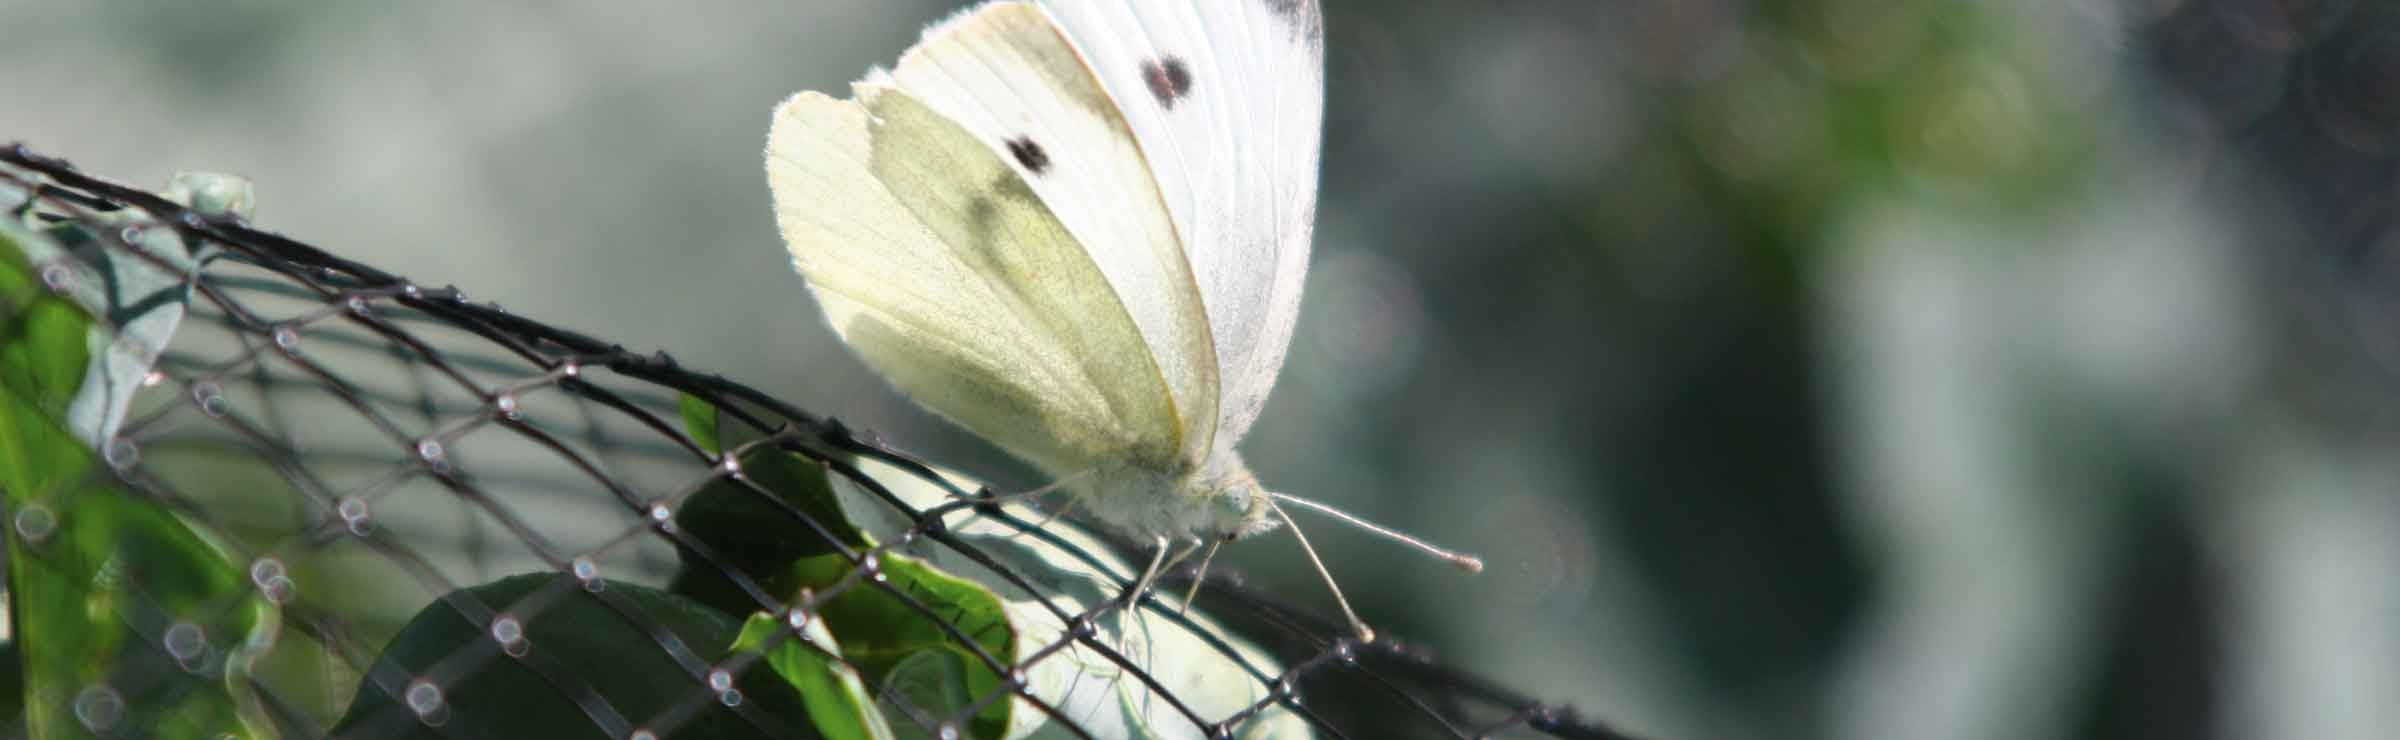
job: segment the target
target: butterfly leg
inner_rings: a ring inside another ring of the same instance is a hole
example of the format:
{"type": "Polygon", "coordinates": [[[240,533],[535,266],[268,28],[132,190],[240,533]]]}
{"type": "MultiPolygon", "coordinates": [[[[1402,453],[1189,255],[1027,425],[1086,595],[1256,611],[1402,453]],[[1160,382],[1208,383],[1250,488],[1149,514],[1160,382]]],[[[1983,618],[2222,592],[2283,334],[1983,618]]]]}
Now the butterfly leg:
{"type": "Polygon", "coordinates": [[[1227,541],[1221,538],[1212,538],[1194,576],[1185,596],[1179,607],[1179,614],[1187,614],[1207,576],[1209,567],[1220,545],[1227,541]]]}
{"type": "Polygon", "coordinates": [[[1169,556],[1170,544],[1169,538],[1162,536],[1153,539],[1153,557],[1141,577],[1135,583],[1124,599],[1129,610],[1139,605],[1139,600],[1154,585],[1160,573],[1178,563],[1200,548],[1201,542],[1196,539],[1179,552],[1169,556]]]}

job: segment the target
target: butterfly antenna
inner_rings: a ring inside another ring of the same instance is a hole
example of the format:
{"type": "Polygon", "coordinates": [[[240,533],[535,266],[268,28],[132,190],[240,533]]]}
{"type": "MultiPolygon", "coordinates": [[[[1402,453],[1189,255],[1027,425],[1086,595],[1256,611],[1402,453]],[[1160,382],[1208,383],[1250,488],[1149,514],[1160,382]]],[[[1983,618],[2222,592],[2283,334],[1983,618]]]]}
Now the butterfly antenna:
{"type": "Polygon", "coordinates": [[[1311,562],[1331,591],[1344,615],[1361,641],[1368,643],[1375,642],[1375,633],[1356,614],[1321,559],[1295,521],[1275,503],[1274,497],[1266,501],[1276,515],[1284,521],[1296,538],[1311,562]]]}
{"type": "Polygon", "coordinates": [[[1444,560],[1469,573],[1480,573],[1484,567],[1483,561],[1477,557],[1445,549],[1409,535],[1378,525],[1324,504],[1287,494],[1269,491],[1268,495],[1274,499],[1292,503],[1332,517],[1378,535],[1394,540],[1425,553],[1444,560]]]}
{"type": "Polygon", "coordinates": [[[1213,538],[1205,552],[1179,610],[1179,614],[1188,614],[1188,610],[1196,599],[1196,595],[1205,579],[1211,563],[1219,547],[1225,541],[1220,538],[1213,538]]]}

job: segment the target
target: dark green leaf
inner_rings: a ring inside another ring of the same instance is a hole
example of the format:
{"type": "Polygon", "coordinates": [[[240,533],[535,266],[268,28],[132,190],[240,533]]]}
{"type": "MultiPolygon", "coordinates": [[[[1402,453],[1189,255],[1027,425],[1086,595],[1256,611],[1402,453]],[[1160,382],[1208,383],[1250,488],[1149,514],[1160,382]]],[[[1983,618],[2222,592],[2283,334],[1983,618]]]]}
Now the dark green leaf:
{"type": "Polygon", "coordinates": [[[549,667],[570,686],[588,687],[627,721],[640,727],[696,696],[708,697],[698,713],[661,737],[724,738],[807,736],[809,723],[800,693],[760,662],[739,676],[735,684],[757,725],[721,704],[703,680],[675,661],[657,639],[630,620],[631,614],[660,627],[697,658],[719,664],[736,645],[740,625],[724,613],[670,593],[610,580],[595,594],[564,574],[519,575],[467,589],[431,603],[409,622],[380,656],[334,735],[386,737],[604,738],[600,724],[528,663],[549,667]],[[398,694],[408,687],[380,685],[376,676],[429,676],[444,676],[439,686],[441,727],[428,727],[398,694]],[[512,658],[492,635],[490,624],[469,620],[453,602],[479,603],[498,613],[514,614],[522,628],[526,659],[512,658]]]}
{"type": "MultiPolygon", "coordinates": [[[[943,625],[951,625],[1003,665],[1015,665],[1014,632],[999,596],[981,585],[945,572],[909,556],[887,553],[880,555],[877,563],[889,586],[924,606],[933,616],[919,612],[895,594],[858,582],[836,593],[820,607],[820,617],[843,643],[843,655],[862,670],[872,685],[883,686],[892,679],[894,670],[910,659],[929,654],[956,661],[963,674],[968,702],[1002,689],[1002,677],[966,644],[952,638],[943,625]]],[[[800,586],[820,591],[832,587],[852,568],[849,562],[834,554],[797,560],[792,567],[792,579],[800,586]]],[[[971,727],[976,737],[998,738],[1005,734],[1013,702],[995,701],[976,715],[971,727]]],[[[965,709],[963,704],[946,708],[965,709]]]]}
{"type": "Polygon", "coordinates": [[[722,475],[685,502],[676,513],[677,526],[705,545],[718,558],[714,562],[685,551],[682,567],[671,590],[719,608],[730,615],[745,615],[764,606],[726,577],[728,567],[760,585],[771,596],[782,599],[796,592],[787,565],[797,560],[841,551],[836,543],[854,550],[871,546],[871,540],[847,519],[832,489],[826,465],[769,445],[755,445],[741,456],[741,476],[750,484],[722,475]]]}
{"type": "Polygon", "coordinates": [[[775,641],[777,632],[788,629],[783,621],[764,613],[751,616],[735,643],[735,649],[764,653],[765,663],[793,687],[803,699],[814,727],[830,740],[890,740],[894,735],[856,671],[835,657],[841,649],[822,621],[812,620],[802,626],[800,635],[775,641]]]}

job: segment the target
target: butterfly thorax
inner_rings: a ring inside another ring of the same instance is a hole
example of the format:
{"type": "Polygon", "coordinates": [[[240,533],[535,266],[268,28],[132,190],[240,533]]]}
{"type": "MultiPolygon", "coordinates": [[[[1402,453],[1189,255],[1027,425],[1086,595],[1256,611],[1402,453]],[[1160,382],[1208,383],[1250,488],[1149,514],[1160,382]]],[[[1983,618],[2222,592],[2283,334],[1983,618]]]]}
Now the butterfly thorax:
{"type": "Polygon", "coordinates": [[[1276,524],[1266,493],[1236,451],[1221,447],[1203,463],[1176,471],[1164,471],[1134,464],[1096,471],[1077,503],[1100,521],[1140,537],[1220,539],[1238,539],[1272,529],[1276,524]]]}

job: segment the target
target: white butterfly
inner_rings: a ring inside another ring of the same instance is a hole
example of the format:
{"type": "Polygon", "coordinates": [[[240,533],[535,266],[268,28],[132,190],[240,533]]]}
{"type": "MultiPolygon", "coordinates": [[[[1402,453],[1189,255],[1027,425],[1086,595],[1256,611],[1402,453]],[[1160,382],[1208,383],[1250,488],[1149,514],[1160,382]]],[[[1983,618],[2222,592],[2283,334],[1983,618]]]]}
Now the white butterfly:
{"type": "MultiPolygon", "coordinates": [[[[1234,449],[1258,416],[1280,370],[1298,313],[1313,226],[1323,102],[1323,24],[1316,0],[1049,0],[985,3],[932,26],[891,71],[873,69],[846,100],[804,91],[776,109],[765,157],[782,236],[834,328],[864,359],[914,399],[1073,486],[1092,517],[1157,542],[1149,580],[1172,540],[1223,542],[1269,530],[1284,520],[1278,500],[1347,515],[1262,488],[1234,449]]],[[[1472,570],[1480,562],[1401,537],[1472,570]]]]}

